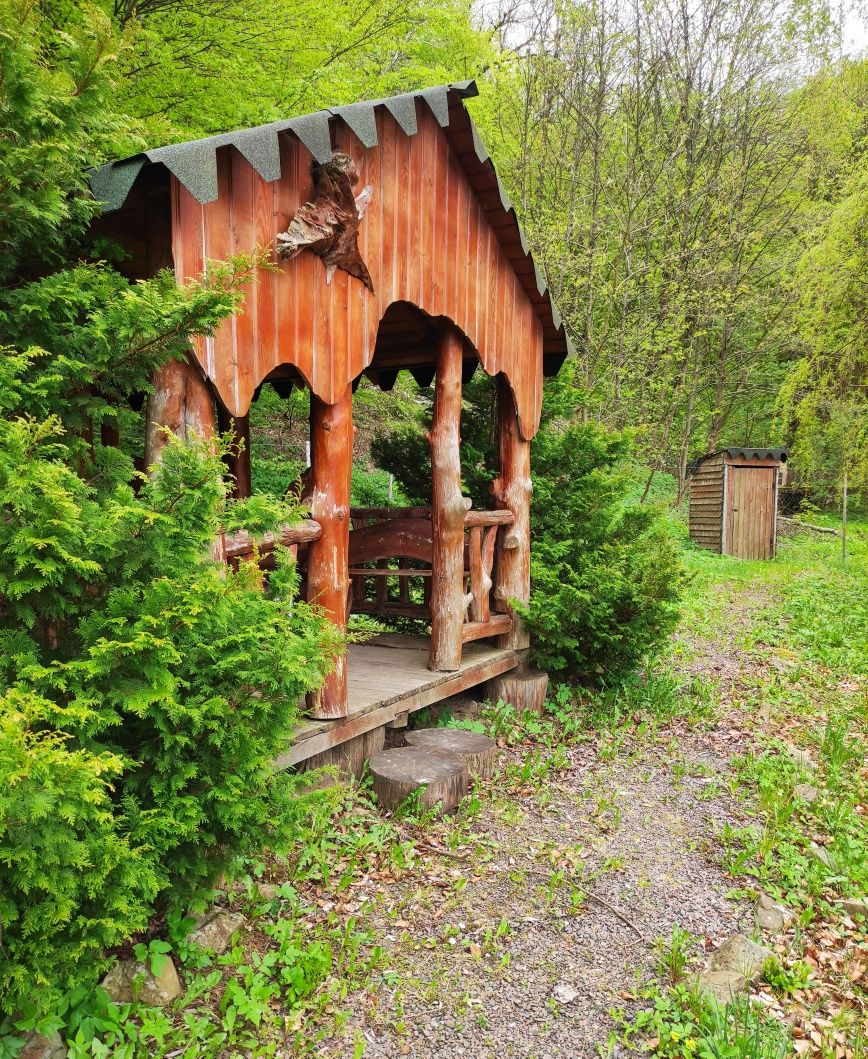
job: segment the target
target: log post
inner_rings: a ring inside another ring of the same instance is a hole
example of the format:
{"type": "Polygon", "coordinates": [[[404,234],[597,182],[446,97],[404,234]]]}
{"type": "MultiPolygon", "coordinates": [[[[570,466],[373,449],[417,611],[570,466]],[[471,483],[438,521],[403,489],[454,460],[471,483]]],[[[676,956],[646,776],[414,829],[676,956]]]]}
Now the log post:
{"type": "Polygon", "coordinates": [[[460,440],[463,346],[462,337],[455,327],[447,324],[441,333],[438,353],[432,426],[429,435],[432,469],[431,515],[433,547],[431,589],[431,639],[429,669],[436,671],[455,671],[460,668],[462,649],[462,626],[469,601],[464,593],[464,517],[472,502],[461,494],[460,440]]]}
{"type": "Polygon", "coordinates": [[[226,470],[233,480],[230,491],[233,496],[240,499],[249,497],[252,492],[250,438],[249,415],[232,417],[218,409],[218,420],[221,432],[232,431],[234,448],[225,458],[226,470]]]}
{"type": "Polygon", "coordinates": [[[146,432],[145,463],[148,474],[158,464],[167,441],[165,427],[177,436],[186,439],[195,437],[212,439],[216,432],[216,412],[214,398],[209,384],[198,365],[188,360],[176,360],[168,363],[158,370],[154,378],[155,393],[148,400],[146,432]]]}
{"type": "Polygon", "coordinates": [[[511,598],[526,603],[530,597],[530,503],[532,488],[530,460],[530,444],[521,435],[513,394],[505,377],[501,374],[497,378],[498,408],[498,440],[500,475],[492,484],[491,491],[498,507],[509,510],[514,516],[513,524],[508,527],[499,544],[496,567],[495,606],[498,611],[511,614],[513,618],[513,629],[499,639],[500,645],[518,650],[529,647],[529,636],[524,623],[512,610],[508,603],[511,598]]]}
{"type": "MultiPolygon", "coordinates": [[[[312,516],[321,526],[321,536],[310,544],[308,556],[308,600],[322,608],[327,617],[344,632],[348,623],[350,500],[353,436],[352,387],[348,386],[336,403],[328,405],[311,393],[311,464],[309,482],[309,502],[312,516]]],[[[307,706],[311,716],[318,718],[347,717],[347,689],[346,654],[344,650],[321,689],[308,695],[307,706]]]]}

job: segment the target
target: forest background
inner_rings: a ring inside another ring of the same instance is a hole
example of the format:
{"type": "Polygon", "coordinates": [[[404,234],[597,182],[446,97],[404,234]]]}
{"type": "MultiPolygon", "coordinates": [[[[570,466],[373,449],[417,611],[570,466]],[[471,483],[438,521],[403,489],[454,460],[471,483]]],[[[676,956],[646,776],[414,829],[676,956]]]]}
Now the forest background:
{"type": "MultiPolygon", "coordinates": [[[[103,84],[92,113],[81,114],[88,163],[332,105],[474,76],[481,86],[472,110],[508,191],[514,200],[578,352],[564,371],[575,388],[575,416],[633,433],[640,459],[650,470],[674,473],[683,494],[689,459],[727,444],[787,445],[801,483],[820,504],[834,501],[846,470],[853,490],[865,494],[868,454],[868,60],[843,48],[844,26],[858,25],[860,13],[815,0],[654,0],[643,5],[629,0],[503,0],[481,4],[458,0],[376,0],[314,4],[306,0],[124,0],[98,5],[61,0],[5,2],[7,32],[34,35],[60,95],[103,84]]],[[[33,151],[65,150],[59,121],[33,151]]]]}

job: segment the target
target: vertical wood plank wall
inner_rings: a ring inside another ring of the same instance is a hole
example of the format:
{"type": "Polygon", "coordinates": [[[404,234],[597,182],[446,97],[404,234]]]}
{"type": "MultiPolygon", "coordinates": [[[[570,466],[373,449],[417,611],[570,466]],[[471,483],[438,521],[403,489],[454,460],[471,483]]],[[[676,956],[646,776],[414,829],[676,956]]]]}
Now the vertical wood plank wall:
{"type": "MultiPolygon", "coordinates": [[[[358,280],[339,270],[328,285],[323,261],[306,251],[274,272],[261,271],[249,291],[242,313],[225,322],[214,336],[196,341],[196,354],[232,416],[245,415],[257,385],[279,364],[295,365],[320,399],[331,405],[373,359],[378,323],[391,303],[406,300],[432,316],[449,317],[474,346],[488,375],[505,374],[513,391],[522,435],[530,440],[538,426],[542,388],[542,325],[447,139],[427,107],[417,103],[418,134],[407,137],[388,111],[377,111],[378,145],[367,150],[343,122],[336,122],[335,145],[355,159],[361,178],[356,191],[371,183],[374,197],[361,224],[359,246],[375,283],[373,296],[358,280]]],[[[202,205],[173,178],[173,246],[176,272],[181,282],[200,276],[207,262],[259,247],[274,247],[276,233],[285,230],[298,207],[312,195],[311,155],[295,138],[281,136],[281,179],[266,183],[232,147],[218,150],[218,200],[202,205]]]]}
{"type": "Polygon", "coordinates": [[[777,466],[730,464],[728,468],[726,547],[727,554],[746,559],[765,559],[773,557],[775,552],[777,466]]]}
{"type": "Polygon", "coordinates": [[[699,464],[691,479],[690,488],[689,521],[689,535],[691,540],[702,547],[720,553],[723,546],[722,534],[724,489],[724,461],[723,454],[717,454],[699,464]]]}

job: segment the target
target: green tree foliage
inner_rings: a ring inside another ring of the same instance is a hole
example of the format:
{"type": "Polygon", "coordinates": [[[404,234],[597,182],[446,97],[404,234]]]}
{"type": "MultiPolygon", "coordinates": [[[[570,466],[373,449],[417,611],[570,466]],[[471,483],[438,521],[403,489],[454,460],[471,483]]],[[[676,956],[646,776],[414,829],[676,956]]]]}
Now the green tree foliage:
{"type": "Polygon", "coordinates": [[[130,3],[120,0],[105,5],[130,44],[121,57],[120,106],[142,120],[150,144],[188,138],[266,122],[326,107],[472,77],[484,70],[495,58],[489,34],[474,26],[469,0],[368,0],[360,5],[341,0],[323,4],[305,0],[177,0],[130,3]]]}
{"type": "Polygon", "coordinates": [[[18,268],[48,261],[57,265],[94,215],[95,205],[86,190],[86,169],[111,151],[121,125],[114,110],[108,106],[109,74],[116,57],[116,42],[109,19],[96,8],[83,7],[81,23],[64,33],[54,32],[32,0],[1,0],[0,5],[0,243],[0,282],[8,281],[18,268]]]}

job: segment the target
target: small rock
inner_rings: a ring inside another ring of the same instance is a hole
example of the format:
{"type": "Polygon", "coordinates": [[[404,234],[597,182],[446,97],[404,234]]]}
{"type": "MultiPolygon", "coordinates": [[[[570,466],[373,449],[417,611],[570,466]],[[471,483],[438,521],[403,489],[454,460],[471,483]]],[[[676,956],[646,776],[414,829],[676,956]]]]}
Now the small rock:
{"type": "Polygon", "coordinates": [[[818,789],[810,784],[804,783],[799,783],[794,788],[794,797],[808,804],[815,802],[819,795],[818,789]]]}
{"type": "Polygon", "coordinates": [[[190,935],[188,941],[218,955],[224,953],[228,947],[232,934],[244,924],[244,918],[241,914],[215,909],[200,920],[196,928],[190,935]]]}
{"type": "Polygon", "coordinates": [[[132,1002],[136,997],[147,1006],[165,1006],[181,993],[181,984],[173,961],[167,956],[158,976],[154,975],[144,963],[130,959],[119,961],[106,976],[101,984],[113,1001],[120,1004],[132,1002]]]}
{"type": "Polygon", "coordinates": [[[814,842],[811,842],[809,848],[811,854],[818,860],[828,868],[831,868],[831,858],[827,849],[814,842]]]}
{"type": "Polygon", "coordinates": [[[716,970],[704,972],[697,977],[698,985],[721,1003],[726,1004],[733,1000],[737,994],[746,992],[748,983],[744,975],[732,970],[716,970]]]}
{"type": "Polygon", "coordinates": [[[813,771],[815,767],[814,763],[810,756],[807,752],[791,743],[783,742],[784,752],[798,765],[809,771],[813,771]]]}
{"type": "Polygon", "coordinates": [[[772,954],[767,948],[754,942],[744,935],[737,934],[731,936],[712,953],[707,966],[707,972],[729,972],[742,976],[750,983],[758,978],[765,962],[772,954]]]}
{"type": "Polygon", "coordinates": [[[783,932],[794,919],[794,913],[782,905],[778,904],[765,894],[761,894],[756,905],[756,923],[762,929],[774,932],[783,932]]]}
{"type": "Polygon", "coordinates": [[[839,903],[844,912],[848,915],[868,917],[868,899],[864,898],[850,898],[846,899],[842,899],[839,903]]]}
{"type": "Polygon", "coordinates": [[[274,884],[257,882],[256,888],[263,901],[273,901],[278,899],[280,886],[274,884]]]}
{"type": "Polygon", "coordinates": [[[66,1059],[67,1051],[65,1044],[58,1031],[54,1031],[50,1036],[45,1036],[34,1031],[30,1031],[24,1035],[24,1046],[18,1053],[18,1059],[66,1059]]]}
{"type": "Polygon", "coordinates": [[[571,1003],[578,998],[579,994],[578,990],[567,984],[560,983],[554,987],[551,996],[558,1004],[565,1005],[571,1003]]]}

